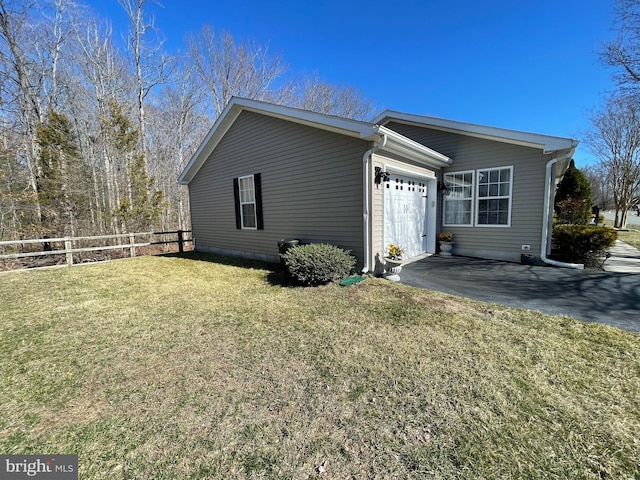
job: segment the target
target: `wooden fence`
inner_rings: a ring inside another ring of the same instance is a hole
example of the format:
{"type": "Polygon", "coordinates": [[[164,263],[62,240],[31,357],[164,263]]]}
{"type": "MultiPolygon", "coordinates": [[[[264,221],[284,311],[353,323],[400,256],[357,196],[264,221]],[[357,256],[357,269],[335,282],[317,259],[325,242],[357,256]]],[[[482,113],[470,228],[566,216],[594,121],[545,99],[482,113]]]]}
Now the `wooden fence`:
{"type": "MultiPolygon", "coordinates": [[[[58,255],[66,255],[66,265],[74,265],[74,253],[77,259],[81,254],[92,252],[119,250],[123,252],[119,257],[127,256],[133,257],[143,248],[147,246],[147,250],[155,246],[163,246],[162,251],[166,252],[172,250],[171,246],[177,244],[177,252],[185,252],[185,244],[193,244],[190,236],[191,230],[178,230],[166,232],[148,232],[98,236],[32,239],[28,240],[0,241],[0,259],[2,263],[2,270],[6,269],[5,261],[17,261],[24,258],[47,257],[58,255]],[[42,244],[42,251],[28,251],[30,245],[42,244]],[[90,246],[78,246],[79,242],[90,246]],[[174,236],[174,239],[167,239],[168,236],[174,236]],[[117,243],[113,244],[112,240],[116,239],[117,243]],[[128,248],[129,254],[125,255],[128,248]]],[[[17,268],[26,268],[44,265],[22,265],[17,268]]],[[[57,265],[60,262],[49,262],[57,265]]]]}

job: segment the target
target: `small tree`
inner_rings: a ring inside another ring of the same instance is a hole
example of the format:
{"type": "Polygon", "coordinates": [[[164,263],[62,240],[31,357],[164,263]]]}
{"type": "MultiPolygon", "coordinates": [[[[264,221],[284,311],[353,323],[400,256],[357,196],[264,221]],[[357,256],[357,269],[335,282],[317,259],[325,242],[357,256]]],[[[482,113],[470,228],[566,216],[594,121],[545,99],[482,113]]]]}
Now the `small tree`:
{"type": "Polygon", "coordinates": [[[122,200],[119,208],[116,212],[116,216],[120,218],[130,232],[141,231],[152,229],[153,225],[158,221],[164,207],[162,191],[153,189],[155,181],[154,177],[149,177],[145,171],[145,164],[141,155],[135,155],[128,165],[127,170],[129,185],[128,196],[122,200]]]}
{"type": "Polygon", "coordinates": [[[81,160],[76,137],[70,120],[63,114],[52,110],[47,117],[47,121],[38,127],[38,140],[40,148],[39,163],[41,174],[38,178],[38,195],[42,209],[42,221],[43,233],[48,234],[70,236],[74,235],[79,210],[86,204],[86,196],[83,189],[78,187],[83,185],[88,175],[81,160]]]}
{"type": "Polygon", "coordinates": [[[162,191],[154,188],[155,178],[148,175],[146,171],[146,163],[142,155],[134,153],[139,136],[139,132],[125,114],[121,106],[112,100],[109,104],[109,118],[102,118],[103,126],[116,153],[126,164],[127,193],[119,199],[119,203],[112,213],[121,223],[124,231],[134,232],[148,230],[159,220],[164,204],[163,200],[164,196],[162,191]]]}
{"type": "Polygon", "coordinates": [[[568,224],[585,224],[589,223],[591,212],[591,188],[587,177],[578,169],[575,166],[574,160],[571,160],[570,164],[563,178],[559,184],[556,193],[554,207],[559,223],[568,224]]]}

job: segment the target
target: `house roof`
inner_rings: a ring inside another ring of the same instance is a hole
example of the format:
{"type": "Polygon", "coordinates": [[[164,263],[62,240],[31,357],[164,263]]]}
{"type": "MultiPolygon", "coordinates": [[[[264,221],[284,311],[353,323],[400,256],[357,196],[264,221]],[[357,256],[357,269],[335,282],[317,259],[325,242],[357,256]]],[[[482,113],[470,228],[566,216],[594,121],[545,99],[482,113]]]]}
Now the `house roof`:
{"type": "Polygon", "coordinates": [[[443,119],[435,117],[410,114],[389,110],[385,110],[372,121],[377,124],[384,125],[394,121],[402,123],[428,127],[433,129],[480,138],[539,149],[546,154],[561,151],[574,151],[579,142],[575,139],[551,136],[468,123],[443,119]]]}
{"type": "Polygon", "coordinates": [[[202,143],[185,168],[178,179],[178,183],[188,185],[240,114],[244,111],[256,112],[265,115],[364,140],[364,141],[379,142],[386,138],[384,146],[381,150],[413,158],[427,165],[438,167],[442,167],[452,163],[449,158],[423,145],[385,127],[370,123],[308,111],[290,107],[237,97],[233,97],[216,121],[202,143]]]}

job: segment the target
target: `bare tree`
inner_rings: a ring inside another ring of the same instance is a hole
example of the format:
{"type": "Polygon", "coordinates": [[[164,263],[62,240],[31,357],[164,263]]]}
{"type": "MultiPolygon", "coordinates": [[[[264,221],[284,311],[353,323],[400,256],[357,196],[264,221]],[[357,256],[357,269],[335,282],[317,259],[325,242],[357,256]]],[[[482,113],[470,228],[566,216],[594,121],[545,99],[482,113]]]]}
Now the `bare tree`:
{"type": "Polygon", "coordinates": [[[600,53],[600,58],[604,63],[617,69],[614,77],[623,88],[637,89],[640,84],[640,0],[615,0],[615,21],[614,26],[617,30],[618,35],[615,39],[605,44],[600,53]]]}
{"type": "Polygon", "coordinates": [[[39,219],[35,217],[35,210],[33,206],[37,197],[28,184],[28,173],[24,164],[15,153],[14,148],[7,150],[5,142],[0,149],[0,239],[18,239],[27,232],[29,226],[36,224],[39,219]]]}
{"type": "Polygon", "coordinates": [[[37,65],[40,71],[43,104],[48,108],[62,110],[63,95],[61,91],[60,76],[64,74],[63,70],[69,65],[68,58],[65,58],[65,54],[70,51],[69,43],[75,36],[75,30],[81,23],[79,17],[83,9],[73,0],[50,0],[36,3],[39,21],[25,24],[30,36],[33,41],[33,54],[37,60],[37,65]]]}
{"type": "Polygon", "coordinates": [[[188,197],[186,188],[177,184],[177,178],[211,126],[212,119],[207,118],[204,108],[203,91],[196,82],[193,66],[188,64],[179,64],[181,75],[175,77],[174,82],[164,88],[158,97],[157,105],[150,117],[152,125],[151,132],[152,142],[156,149],[158,163],[155,167],[159,186],[165,193],[167,205],[163,215],[163,225],[175,228],[176,222],[179,229],[187,229],[189,225],[188,197]]]}
{"type": "Polygon", "coordinates": [[[614,206],[616,211],[614,227],[619,228],[626,228],[628,209],[638,203],[640,188],[640,104],[637,98],[626,96],[611,97],[601,110],[591,116],[592,128],[587,137],[587,143],[596,157],[599,159],[601,168],[606,172],[611,188],[614,206]]]}
{"type": "Polygon", "coordinates": [[[146,98],[153,88],[165,82],[171,69],[171,59],[162,52],[164,40],[160,36],[154,24],[154,19],[145,17],[143,9],[148,3],[159,3],[154,0],[117,0],[126,12],[130,22],[131,31],[129,37],[129,44],[135,71],[137,103],[141,151],[145,171],[148,175],[148,149],[146,139],[146,127],[145,104],[146,98]]]}
{"type": "Polygon", "coordinates": [[[236,42],[230,33],[224,31],[216,33],[211,26],[205,25],[199,34],[187,38],[187,47],[199,82],[206,87],[207,100],[215,109],[208,115],[215,119],[234,95],[259,100],[270,100],[277,97],[276,81],[284,75],[288,67],[278,54],[271,55],[268,48],[264,48],[251,41],[236,42]]]}
{"type": "Polygon", "coordinates": [[[591,186],[592,196],[592,203],[600,208],[600,210],[605,210],[613,206],[613,196],[611,188],[611,183],[609,179],[609,172],[605,169],[601,163],[580,168],[581,170],[588,180],[591,186]]]}
{"type": "Polygon", "coordinates": [[[211,26],[186,39],[187,52],[177,61],[163,54],[163,41],[148,13],[157,0],[118,0],[129,18],[128,50],[120,51],[113,42],[111,29],[106,22],[92,16],[80,0],[0,0],[0,235],[15,238],[59,232],[64,234],[118,232],[161,221],[163,229],[189,228],[187,191],[176,183],[177,177],[214,121],[234,95],[298,107],[334,115],[363,119],[371,113],[371,104],[358,90],[322,81],[318,75],[287,77],[288,68],[281,56],[250,40],[237,41],[227,32],[215,32],[211,26]]]}
{"type": "Polygon", "coordinates": [[[92,159],[92,166],[94,181],[94,196],[100,210],[100,217],[106,224],[108,230],[120,233],[120,225],[114,222],[114,213],[121,203],[126,181],[125,175],[127,163],[127,156],[123,155],[117,130],[113,128],[115,106],[119,109],[127,103],[133,108],[135,91],[129,86],[136,83],[126,68],[125,61],[111,42],[111,27],[100,28],[97,21],[89,21],[83,34],[78,36],[78,42],[83,53],[78,57],[78,67],[80,75],[86,83],[86,87],[77,91],[84,91],[85,97],[81,103],[78,94],[74,99],[74,104],[80,105],[80,110],[76,114],[76,118],[83,117],[85,123],[80,141],[81,147],[86,151],[85,156],[92,159]]]}
{"type": "Polygon", "coordinates": [[[295,95],[284,102],[296,107],[321,113],[360,120],[368,120],[374,113],[374,104],[358,89],[353,87],[330,83],[321,79],[318,74],[304,76],[301,84],[297,85],[295,95]]]}
{"type": "MultiPolygon", "coordinates": [[[[9,81],[4,84],[15,86],[11,91],[12,98],[7,100],[7,104],[15,104],[19,105],[15,115],[16,124],[24,141],[25,148],[18,155],[22,154],[28,167],[29,177],[29,184],[33,192],[37,195],[37,179],[39,175],[37,161],[39,150],[37,138],[37,129],[44,117],[38,97],[37,86],[30,68],[31,63],[25,51],[22,26],[27,25],[28,9],[8,3],[15,8],[11,11],[4,0],[0,0],[0,32],[6,46],[0,54],[3,63],[9,66],[4,72],[8,77],[9,81]]],[[[39,218],[41,216],[41,207],[36,195],[35,207],[39,218]]]]}
{"type": "Polygon", "coordinates": [[[75,25],[74,16],[78,6],[71,0],[55,0],[35,2],[25,2],[9,0],[0,0],[0,59],[3,66],[0,73],[3,77],[2,109],[5,116],[9,116],[13,123],[13,133],[20,148],[12,151],[27,165],[28,184],[35,195],[34,208],[41,224],[43,219],[39,179],[43,178],[42,165],[39,161],[41,147],[38,140],[38,129],[45,120],[48,110],[61,102],[62,92],[58,81],[66,42],[75,25]]]}

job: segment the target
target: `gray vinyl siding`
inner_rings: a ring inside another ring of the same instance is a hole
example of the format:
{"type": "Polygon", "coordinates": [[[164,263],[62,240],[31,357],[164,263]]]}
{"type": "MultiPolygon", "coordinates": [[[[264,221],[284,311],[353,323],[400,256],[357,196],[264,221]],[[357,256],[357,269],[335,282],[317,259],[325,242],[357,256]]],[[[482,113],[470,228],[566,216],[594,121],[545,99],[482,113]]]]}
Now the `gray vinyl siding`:
{"type": "MultiPolygon", "coordinates": [[[[393,122],[386,126],[451,158],[454,162],[451,166],[443,169],[443,173],[499,167],[513,166],[511,227],[480,226],[466,227],[442,227],[441,229],[453,232],[455,236],[454,253],[464,255],[513,261],[520,261],[521,253],[528,253],[539,256],[541,248],[545,182],[545,166],[552,156],[543,154],[540,150],[410,125],[393,122]],[[531,252],[522,252],[521,245],[531,245],[531,252]]],[[[438,213],[442,217],[442,203],[438,213]]]]}
{"type": "Polygon", "coordinates": [[[369,147],[367,142],[252,112],[243,111],[189,184],[193,234],[198,250],[223,252],[278,262],[278,241],[284,238],[297,238],[305,242],[324,242],[352,250],[361,265],[364,254],[362,212],[363,199],[362,168],[362,156],[369,147]],[[232,178],[261,173],[264,230],[240,230],[236,229],[232,178]]]}

